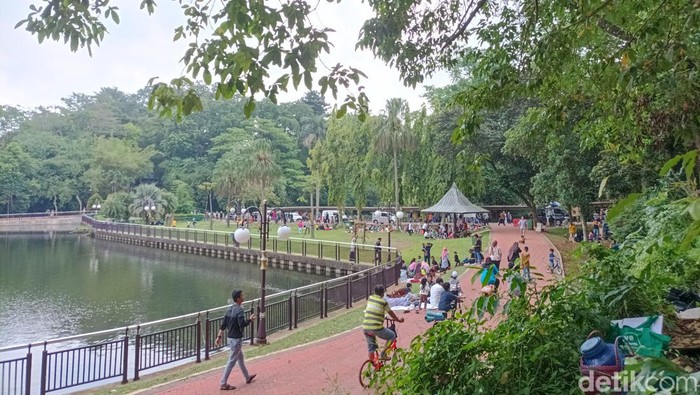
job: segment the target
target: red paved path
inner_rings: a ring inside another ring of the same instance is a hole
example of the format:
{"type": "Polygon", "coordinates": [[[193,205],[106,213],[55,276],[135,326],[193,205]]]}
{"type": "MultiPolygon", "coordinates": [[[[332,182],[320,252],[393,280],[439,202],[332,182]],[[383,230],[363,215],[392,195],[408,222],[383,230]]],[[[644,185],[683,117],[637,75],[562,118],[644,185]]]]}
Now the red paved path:
{"type": "MultiPolygon", "coordinates": [[[[258,375],[253,383],[246,385],[239,369],[235,366],[228,383],[237,387],[235,391],[219,391],[219,382],[223,369],[223,364],[219,369],[140,392],[142,394],[230,394],[317,394],[321,393],[356,394],[371,393],[362,388],[358,381],[358,369],[367,356],[366,343],[359,327],[324,340],[297,348],[249,360],[246,364],[249,371],[258,375]]],[[[530,248],[533,270],[543,273],[546,277],[539,282],[551,281],[551,275],[546,274],[544,270],[551,245],[546,237],[533,231],[526,231],[526,244],[530,248]]],[[[407,347],[413,338],[421,334],[431,325],[425,322],[423,312],[417,314],[412,312],[398,315],[405,318],[405,322],[397,325],[400,347],[407,347]]],[[[507,266],[505,257],[512,243],[519,239],[519,230],[513,226],[502,227],[494,226],[489,241],[496,240],[503,251],[502,268],[507,266]]],[[[476,297],[478,288],[470,283],[472,270],[461,276],[462,289],[466,291],[468,305],[476,297]]],[[[435,242],[435,251],[441,251],[440,240],[435,242]]]]}

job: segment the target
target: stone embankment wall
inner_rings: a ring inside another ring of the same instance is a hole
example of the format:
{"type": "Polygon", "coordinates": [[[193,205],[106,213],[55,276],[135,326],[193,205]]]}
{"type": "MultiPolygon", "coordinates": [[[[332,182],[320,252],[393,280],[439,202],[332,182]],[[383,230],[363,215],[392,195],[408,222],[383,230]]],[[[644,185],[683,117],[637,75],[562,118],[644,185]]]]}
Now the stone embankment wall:
{"type": "Polygon", "coordinates": [[[81,218],[79,215],[73,216],[59,216],[51,217],[47,215],[46,217],[33,217],[11,218],[4,218],[0,219],[0,233],[33,233],[56,232],[73,232],[81,225],[81,218]]]}

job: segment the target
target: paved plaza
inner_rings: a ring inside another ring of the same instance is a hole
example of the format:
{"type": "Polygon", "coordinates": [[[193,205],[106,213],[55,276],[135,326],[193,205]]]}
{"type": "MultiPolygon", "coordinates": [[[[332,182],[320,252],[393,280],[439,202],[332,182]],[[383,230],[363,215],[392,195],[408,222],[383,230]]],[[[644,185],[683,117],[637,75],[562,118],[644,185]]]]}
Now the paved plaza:
{"type": "MultiPolygon", "coordinates": [[[[344,333],[307,345],[246,361],[249,372],[257,374],[255,381],[247,385],[239,369],[235,366],[228,383],[237,387],[234,391],[219,391],[219,382],[223,369],[224,361],[219,369],[142,391],[139,394],[180,394],[185,395],[222,393],[245,394],[273,394],[280,395],[303,394],[359,394],[372,393],[359,385],[358,372],[362,363],[367,357],[366,344],[358,321],[358,327],[344,333]]],[[[551,276],[544,271],[551,245],[546,236],[529,230],[526,235],[526,244],[530,249],[533,272],[540,272],[545,276],[538,286],[552,280],[551,276]]],[[[417,314],[412,313],[399,313],[406,321],[402,324],[397,323],[400,347],[407,347],[413,338],[422,334],[433,324],[424,321],[424,313],[417,314]]],[[[503,227],[493,226],[490,241],[497,240],[503,252],[502,268],[507,266],[505,257],[510,246],[519,239],[520,235],[518,228],[510,226],[503,227]]],[[[462,288],[467,296],[466,302],[470,305],[477,295],[480,286],[471,284],[472,271],[468,271],[460,277],[462,288]]]]}

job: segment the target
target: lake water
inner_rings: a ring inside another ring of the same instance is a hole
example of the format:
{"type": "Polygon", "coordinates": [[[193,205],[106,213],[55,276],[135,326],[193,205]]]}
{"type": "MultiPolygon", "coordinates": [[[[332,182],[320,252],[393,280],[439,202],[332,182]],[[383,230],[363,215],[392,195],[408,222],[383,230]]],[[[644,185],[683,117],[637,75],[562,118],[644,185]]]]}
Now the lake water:
{"type": "MultiPolygon", "coordinates": [[[[232,288],[242,288],[247,301],[259,297],[260,272],[257,264],[247,263],[98,240],[89,237],[69,234],[0,234],[0,347],[27,343],[147,322],[222,306],[228,304],[232,288]]],[[[267,290],[268,294],[326,280],[325,276],[274,268],[267,271],[267,290]]]]}

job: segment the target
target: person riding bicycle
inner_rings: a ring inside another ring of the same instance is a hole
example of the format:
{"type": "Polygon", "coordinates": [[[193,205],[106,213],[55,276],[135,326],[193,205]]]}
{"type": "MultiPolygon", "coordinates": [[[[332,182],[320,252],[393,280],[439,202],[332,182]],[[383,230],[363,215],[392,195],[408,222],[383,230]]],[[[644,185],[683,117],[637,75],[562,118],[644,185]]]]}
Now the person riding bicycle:
{"type": "Polygon", "coordinates": [[[396,333],[388,328],[384,327],[385,314],[389,314],[393,320],[403,323],[404,319],[396,316],[389,306],[388,302],[383,298],[385,291],[384,286],[380,284],[375,286],[374,290],[374,294],[369,297],[363,319],[363,331],[368,345],[369,359],[373,361],[376,349],[378,348],[376,337],[386,340],[386,344],[380,355],[383,360],[386,356],[386,352],[389,345],[396,337],[396,333]]]}
{"type": "Polygon", "coordinates": [[[552,270],[555,268],[557,259],[554,249],[550,249],[549,252],[549,265],[552,270]]]}

